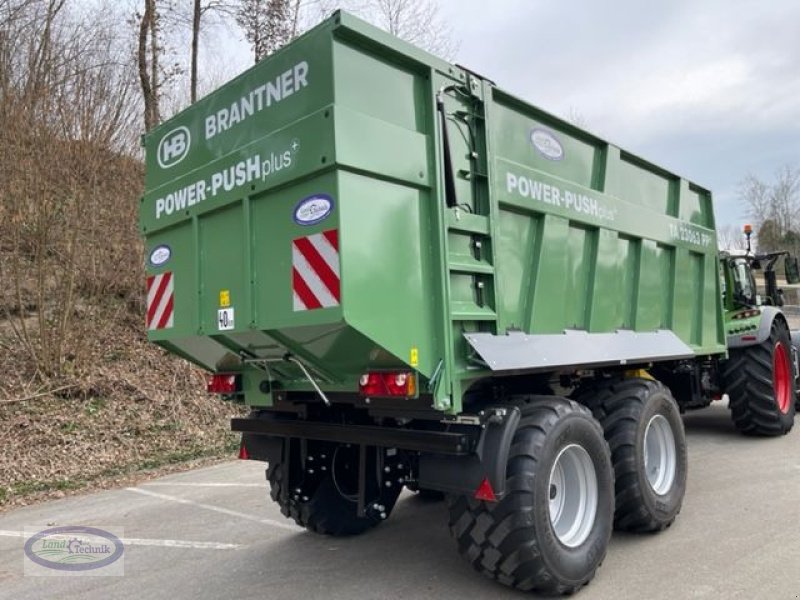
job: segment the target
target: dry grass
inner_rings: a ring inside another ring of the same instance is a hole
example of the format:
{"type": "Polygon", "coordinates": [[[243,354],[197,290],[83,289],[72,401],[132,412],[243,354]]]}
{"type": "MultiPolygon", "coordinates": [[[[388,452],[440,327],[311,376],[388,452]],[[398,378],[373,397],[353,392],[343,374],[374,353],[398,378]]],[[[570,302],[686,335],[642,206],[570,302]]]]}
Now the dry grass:
{"type": "Polygon", "coordinates": [[[48,0],[0,0],[0,301],[0,508],[93,485],[109,485],[152,469],[231,454],[236,441],[229,432],[229,417],[240,410],[205,394],[202,373],[146,342],[144,334],[144,256],[136,224],[144,170],[138,146],[136,83],[127,43],[122,43],[114,23],[100,12],[70,12],[63,2],[48,0]]]}
{"type": "MultiPolygon", "coordinates": [[[[147,343],[139,329],[129,323],[121,325],[107,342],[107,352],[89,376],[72,382],[73,386],[57,394],[47,394],[28,401],[13,400],[0,403],[0,474],[0,507],[15,505],[85,487],[128,482],[131,477],[168,465],[175,465],[200,458],[233,457],[237,441],[229,430],[229,417],[242,412],[241,408],[204,393],[204,377],[198,370],[147,343]]],[[[4,355],[5,369],[14,361],[4,355]]]]}

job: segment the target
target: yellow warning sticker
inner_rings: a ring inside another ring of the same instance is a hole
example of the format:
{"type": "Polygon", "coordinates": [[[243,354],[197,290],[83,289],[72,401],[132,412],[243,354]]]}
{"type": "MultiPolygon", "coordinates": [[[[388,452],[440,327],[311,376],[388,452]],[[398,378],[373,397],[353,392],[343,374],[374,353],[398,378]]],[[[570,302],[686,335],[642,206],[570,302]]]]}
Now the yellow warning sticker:
{"type": "Polygon", "coordinates": [[[410,351],[410,365],[413,367],[417,367],[418,365],[419,360],[418,355],[418,348],[416,347],[412,347],[410,351]]]}
{"type": "Polygon", "coordinates": [[[220,290],[219,295],[219,304],[221,308],[225,308],[230,307],[231,303],[230,296],[230,290],[220,290]]]}

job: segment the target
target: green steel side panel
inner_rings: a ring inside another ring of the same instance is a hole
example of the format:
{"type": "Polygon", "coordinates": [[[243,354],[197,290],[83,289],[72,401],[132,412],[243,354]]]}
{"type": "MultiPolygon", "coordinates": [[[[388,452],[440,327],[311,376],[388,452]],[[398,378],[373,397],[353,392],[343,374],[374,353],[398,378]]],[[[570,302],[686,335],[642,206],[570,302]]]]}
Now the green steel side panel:
{"type": "Polygon", "coordinates": [[[494,172],[492,194],[498,199],[500,235],[515,235],[514,242],[499,243],[495,262],[501,301],[497,335],[514,328],[524,314],[525,332],[555,334],[567,329],[580,329],[595,333],[619,330],[650,331],[658,327],[670,328],[698,354],[720,354],[725,352],[724,332],[717,316],[722,309],[716,265],[716,238],[710,194],[705,190],[512,97],[497,88],[492,91],[489,128],[492,141],[494,172]],[[533,223],[541,223],[534,238],[528,227],[533,223]],[[519,254],[523,248],[528,249],[521,263],[519,254]],[[527,287],[528,299],[520,290],[527,287]]]}
{"type": "Polygon", "coordinates": [[[670,327],[671,319],[672,296],[670,283],[672,270],[671,265],[672,249],[662,246],[651,240],[643,240],[639,275],[638,300],[636,304],[636,311],[635,326],[641,330],[645,331],[670,327]]]}
{"type": "Polygon", "coordinates": [[[417,348],[420,372],[431,374],[436,360],[429,341],[433,338],[433,317],[425,291],[429,286],[433,273],[427,250],[430,246],[428,221],[425,208],[430,202],[428,193],[412,187],[372,179],[360,175],[343,173],[341,177],[342,194],[351,200],[343,206],[342,221],[353,225],[352,233],[343,228],[343,270],[345,319],[349,325],[362,332],[368,332],[375,345],[374,352],[384,351],[404,361],[409,361],[412,348],[417,348]]]}

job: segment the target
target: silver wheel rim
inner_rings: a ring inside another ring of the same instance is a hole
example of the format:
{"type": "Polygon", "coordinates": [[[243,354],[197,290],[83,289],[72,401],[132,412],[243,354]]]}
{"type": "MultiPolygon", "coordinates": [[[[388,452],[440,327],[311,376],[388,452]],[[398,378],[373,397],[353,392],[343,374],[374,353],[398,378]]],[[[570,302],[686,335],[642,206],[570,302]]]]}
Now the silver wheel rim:
{"type": "Polygon", "coordinates": [[[579,445],[572,444],[563,448],[558,455],[551,470],[549,482],[549,511],[551,523],[556,536],[563,545],[570,547],[577,547],[585,541],[591,532],[595,519],[599,497],[597,478],[593,463],[587,451],[579,445]]]}
{"type": "Polygon", "coordinates": [[[665,495],[671,488],[675,479],[677,460],[677,454],[673,432],[667,419],[662,415],[655,415],[649,420],[644,437],[644,460],[646,476],[649,484],[657,495],[665,495]]]}

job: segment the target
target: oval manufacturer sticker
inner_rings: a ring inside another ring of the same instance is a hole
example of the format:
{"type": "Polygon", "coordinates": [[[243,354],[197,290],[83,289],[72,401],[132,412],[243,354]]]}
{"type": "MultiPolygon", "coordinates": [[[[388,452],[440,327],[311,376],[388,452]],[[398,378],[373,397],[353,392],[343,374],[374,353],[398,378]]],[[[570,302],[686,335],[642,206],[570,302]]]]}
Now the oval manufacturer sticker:
{"type": "Polygon", "coordinates": [[[63,526],[43,530],[30,537],[25,544],[24,551],[28,559],[37,564],[54,570],[71,572],[93,570],[108,566],[122,557],[124,550],[123,542],[110,532],[98,528],[81,526],[63,526]]]}
{"type": "Polygon", "coordinates": [[[530,134],[530,141],[539,153],[547,159],[556,161],[564,159],[564,150],[561,144],[552,132],[541,128],[534,128],[530,134]]]}
{"type": "Polygon", "coordinates": [[[171,257],[171,250],[169,246],[165,245],[159,245],[152,249],[149,258],[150,264],[155,267],[160,267],[167,263],[171,257]]]}
{"type": "Polygon", "coordinates": [[[321,222],[327,218],[333,210],[334,204],[333,200],[330,196],[323,194],[315,194],[300,201],[296,206],[294,210],[294,221],[299,225],[307,226],[316,224],[321,222]]]}

